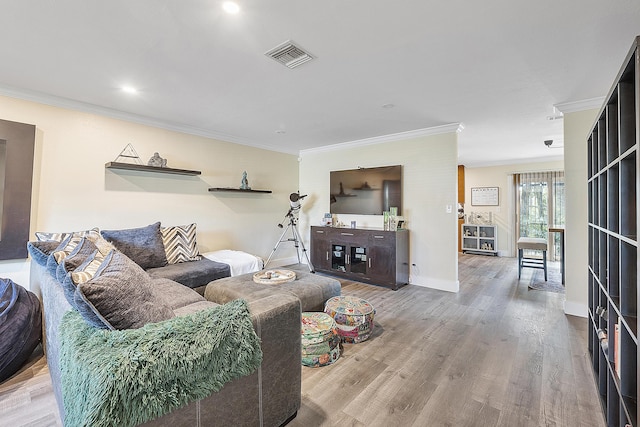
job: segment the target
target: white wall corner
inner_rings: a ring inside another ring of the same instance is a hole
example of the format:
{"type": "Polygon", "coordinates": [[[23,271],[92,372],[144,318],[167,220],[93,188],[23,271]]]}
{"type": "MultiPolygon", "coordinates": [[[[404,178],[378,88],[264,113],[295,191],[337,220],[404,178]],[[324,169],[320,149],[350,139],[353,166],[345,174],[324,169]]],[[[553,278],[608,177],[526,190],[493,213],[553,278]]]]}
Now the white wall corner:
{"type": "Polygon", "coordinates": [[[433,289],[457,293],[459,290],[459,281],[457,280],[453,281],[449,280],[436,279],[423,276],[412,275],[409,280],[410,284],[417,286],[425,287],[433,289]]]}
{"type": "Polygon", "coordinates": [[[30,269],[31,258],[15,260],[0,261],[0,277],[6,278],[12,280],[17,284],[31,291],[30,286],[30,269]]]}
{"type": "Polygon", "coordinates": [[[587,305],[579,303],[568,301],[565,300],[564,305],[564,310],[565,314],[570,315],[586,318],[588,317],[588,309],[587,305]]]}

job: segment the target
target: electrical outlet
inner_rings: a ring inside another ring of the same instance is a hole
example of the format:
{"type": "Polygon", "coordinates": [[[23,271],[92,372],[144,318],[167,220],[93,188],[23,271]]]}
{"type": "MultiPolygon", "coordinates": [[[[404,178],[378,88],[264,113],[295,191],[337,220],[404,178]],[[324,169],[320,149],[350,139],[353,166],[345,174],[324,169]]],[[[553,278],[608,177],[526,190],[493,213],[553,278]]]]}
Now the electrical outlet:
{"type": "Polygon", "coordinates": [[[446,213],[452,213],[453,209],[452,205],[446,205],[446,213]]]}

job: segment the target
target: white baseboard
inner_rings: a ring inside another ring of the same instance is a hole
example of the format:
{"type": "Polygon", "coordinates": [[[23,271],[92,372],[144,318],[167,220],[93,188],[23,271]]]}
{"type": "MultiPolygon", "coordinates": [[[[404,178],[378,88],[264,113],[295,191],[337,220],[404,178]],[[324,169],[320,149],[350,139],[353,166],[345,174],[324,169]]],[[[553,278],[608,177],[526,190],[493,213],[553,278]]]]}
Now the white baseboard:
{"type": "MultiPolygon", "coordinates": [[[[298,259],[295,255],[291,257],[283,258],[278,258],[276,259],[272,258],[269,262],[269,263],[265,268],[269,269],[281,267],[298,263],[298,259]]],[[[306,260],[301,260],[301,261],[305,266],[306,264],[306,260]]],[[[266,259],[263,261],[266,262],[266,259]]]]}
{"type": "Polygon", "coordinates": [[[588,318],[588,306],[584,304],[567,301],[565,299],[564,306],[564,310],[565,314],[581,317],[588,318]]]}
{"type": "Polygon", "coordinates": [[[422,276],[412,275],[410,278],[410,284],[434,289],[457,293],[459,290],[459,281],[451,281],[426,277],[422,276]]]}

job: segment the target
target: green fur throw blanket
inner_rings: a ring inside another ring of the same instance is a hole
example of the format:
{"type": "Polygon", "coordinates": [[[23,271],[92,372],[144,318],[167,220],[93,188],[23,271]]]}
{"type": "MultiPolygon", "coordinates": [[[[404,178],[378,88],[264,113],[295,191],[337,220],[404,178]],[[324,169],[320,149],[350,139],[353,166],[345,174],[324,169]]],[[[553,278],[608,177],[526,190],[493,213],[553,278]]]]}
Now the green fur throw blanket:
{"type": "Polygon", "coordinates": [[[163,415],[192,401],[204,398],[221,389],[226,382],[255,372],[262,360],[260,342],[254,331],[246,301],[236,300],[229,303],[165,321],[146,325],[139,329],[115,331],[94,328],[86,323],[77,311],[66,312],[60,326],[62,389],[66,426],[133,426],[163,415]]]}

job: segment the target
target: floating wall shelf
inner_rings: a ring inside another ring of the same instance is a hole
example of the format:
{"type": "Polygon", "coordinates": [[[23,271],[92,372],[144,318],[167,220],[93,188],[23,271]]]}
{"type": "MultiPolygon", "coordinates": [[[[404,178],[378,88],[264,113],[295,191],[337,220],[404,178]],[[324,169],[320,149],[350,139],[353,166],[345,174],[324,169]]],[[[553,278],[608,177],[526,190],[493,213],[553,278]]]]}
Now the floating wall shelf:
{"type": "Polygon", "coordinates": [[[218,188],[209,188],[208,192],[230,192],[251,193],[272,193],[272,191],[270,190],[257,190],[251,189],[229,188],[222,188],[216,187],[218,188]]]}
{"type": "Polygon", "coordinates": [[[170,168],[166,167],[159,167],[143,165],[115,162],[109,162],[105,164],[105,169],[110,169],[129,170],[169,174],[186,175],[193,176],[201,174],[201,171],[181,169],[170,168]]]}

